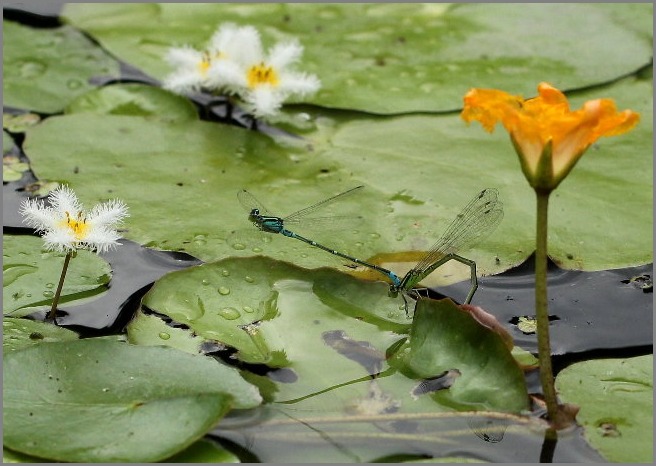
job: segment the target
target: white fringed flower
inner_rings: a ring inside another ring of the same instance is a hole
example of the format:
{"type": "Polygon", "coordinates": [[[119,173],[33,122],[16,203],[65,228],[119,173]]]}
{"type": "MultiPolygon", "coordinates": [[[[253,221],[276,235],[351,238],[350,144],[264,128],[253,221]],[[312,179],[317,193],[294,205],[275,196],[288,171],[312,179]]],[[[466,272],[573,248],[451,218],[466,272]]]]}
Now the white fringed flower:
{"type": "Polygon", "coordinates": [[[212,92],[221,92],[222,83],[210,77],[220,74],[223,63],[240,54],[244,53],[251,54],[258,51],[251,51],[252,47],[259,47],[259,34],[256,29],[250,26],[238,27],[232,23],[224,23],[213,35],[204,50],[197,50],[189,46],[169,49],[166,59],[176,70],[165,78],[163,82],[164,88],[179,94],[188,94],[205,90],[212,92]]]}
{"type": "Polygon", "coordinates": [[[246,110],[257,118],[269,118],[278,113],[283,103],[290,98],[303,97],[315,93],[320,87],[320,81],[316,76],[301,72],[294,71],[290,68],[300,60],[304,48],[296,41],[276,44],[265,56],[259,41],[254,45],[252,36],[247,44],[243,44],[243,49],[229,61],[216,68],[210,70],[210,79],[219,87],[224,88],[233,94],[237,94],[246,105],[246,110]]]}
{"type": "Polygon", "coordinates": [[[121,200],[113,200],[97,205],[89,212],[85,213],[82,205],[73,191],[65,186],[61,186],[50,193],[49,197],[50,207],[45,206],[45,202],[34,199],[27,199],[22,203],[19,211],[25,223],[42,234],[47,249],[67,253],[81,249],[96,250],[99,254],[116,246],[120,237],[115,226],[121,223],[128,215],[126,206],[121,200]]]}

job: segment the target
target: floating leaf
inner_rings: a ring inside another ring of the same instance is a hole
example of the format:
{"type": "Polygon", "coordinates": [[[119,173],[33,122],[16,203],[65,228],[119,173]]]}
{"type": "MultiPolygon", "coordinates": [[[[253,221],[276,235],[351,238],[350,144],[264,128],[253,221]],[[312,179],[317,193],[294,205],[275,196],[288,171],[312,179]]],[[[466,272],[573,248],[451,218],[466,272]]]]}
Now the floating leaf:
{"type": "Polygon", "coordinates": [[[41,118],[38,114],[30,113],[13,114],[3,113],[3,128],[13,133],[22,133],[26,131],[26,129],[40,122],[41,118]]]}
{"type": "Polygon", "coordinates": [[[88,79],[100,75],[118,76],[118,63],[78,31],[68,26],[52,29],[37,29],[25,26],[9,21],[3,21],[4,52],[3,61],[4,105],[46,113],[60,112],[73,98],[86,92],[92,87],[88,79]]]}
{"type": "Polygon", "coordinates": [[[249,4],[211,3],[188,5],[167,3],[86,5],[70,3],[65,5],[62,15],[67,21],[92,35],[108,50],[125,61],[160,79],[172,71],[164,58],[169,47],[185,44],[203,48],[219,24],[230,21],[259,28],[268,47],[278,40],[298,39],[305,48],[299,69],[317,74],[323,83],[320,92],[308,101],[324,106],[387,114],[417,111],[446,111],[461,108],[463,96],[470,87],[503,88],[518,94],[532,95],[538,81],[549,81],[563,89],[582,88],[615,79],[649,64],[652,56],[651,5],[550,4],[526,4],[521,8],[504,3],[449,4],[349,3],[337,4],[269,3],[249,4]]]}
{"type": "MultiPolygon", "coordinates": [[[[3,311],[5,316],[21,317],[39,310],[50,309],[57,285],[59,281],[64,261],[64,255],[53,252],[43,252],[43,239],[29,236],[3,235],[3,311]]],[[[94,253],[82,249],[70,262],[60,300],[60,304],[94,297],[105,291],[111,277],[111,269],[108,263],[94,253]]]]}
{"type": "Polygon", "coordinates": [[[71,102],[65,110],[67,114],[78,113],[90,113],[114,115],[123,115],[151,117],[170,122],[198,119],[198,114],[194,105],[187,99],[156,87],[140,84],[117,84],[93,90],[80,96],[71,102]]]}
{"type": "Polygon", "coordinates": [[[592,446],[600,451],[608,461],[624,463],[653,463],[653,354],[634,358],[622,359],[590,360],[573,364],[560,371],[556,379],[556,388],[563,402],[573,403],[581,407],[576,420],[585,428],[585,436],[592,446]]]}
{"type": "Polygon", "coordinates": [[[3,317],[3,350],[4,354],[33,346],[37,344],[64,341],[75,340],[79,338],[77,333],[50,323],[26,319],[3,317]]]}
{"type": "Polygon", "coordinates": [[[426,299],[420,299],[417,305],[410,335],[407,343],[397,351],[394,365],[409,376],[421,380],[431,379],[442,376],[450,371],[456,371],[460,373],[449,385],[449,390],[439,391],[434,394],[442,403],[463,409],[484,409],[517,413],[528,408],[528,398],[523,374],[500,335],[477,322],[472,316],[455,306],[453,302],[447,299],[438,301],[426,299]],[[496,386],[495,397],[485,394],[496,386]]]}
{"type": "Polygon", "coordinates": [[[143,347],[105,340],[86,339],[38,346],[5,355],[3,363],[3,411],[4,445],[13,450],[35,456],[67,462],[150,462],[164,459],[184,449],[203,435],[232,408],[251,408],[259,404],[261,400],[257,390],[242,379],[236,370],[205,356],[194,356],[171,348],[143,347]]]}

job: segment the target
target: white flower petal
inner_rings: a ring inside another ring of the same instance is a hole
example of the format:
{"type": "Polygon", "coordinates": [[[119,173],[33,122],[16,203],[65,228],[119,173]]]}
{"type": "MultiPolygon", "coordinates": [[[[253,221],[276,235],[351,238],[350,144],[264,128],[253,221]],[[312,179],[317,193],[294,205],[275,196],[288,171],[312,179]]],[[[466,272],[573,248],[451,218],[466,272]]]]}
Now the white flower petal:
{"type": "Polygon", "coordinates": [[[319,79],[314,75],[303,73],[286,73],[280,77],[280,82],[279,87],[282,92],[289,96],[293,95],[297,95],[301,97],[315,93],[321,86],[319,79]]]}
{"type": "Polygon", "coordinates": [[[87,222],[95,226],[110,227],[121,222],[125,218],[129,216],[127,207],[121,200],[112,200],[105,203],[96,205],[89,213],[87,216],[87,222]]]}
{"type": "Polygon", "coordinates": [[[171,74],[164,79],[162,84],[163,88],[171,91],[177,94],[187,95],[195,92],[199,92],[205,81],[201,75],[193,70],[186,70],[171,74]]]}
{"type": "Polygon", "coordinates": [[[203,58],[203,53],[188,46],[181,48],[173,48],[169,49],[166,55],[166,61],[174,67],[180,68],[195,67],[203,58]]]}
{"type": "Polygon", "coordinates": [[[256,118],[265,118],[273,116],[277,114],[284,100],[284,95],[275,91],[271,86],[263,85],[254,89],[244,96],[243,97],[247,106],[248,111],[253,114],[256,118]]]}
{"type": "Polygon", "coordinates": [[[79,212],[83,211],[83,207],[73,190],[63,184],[58,187],[49,194],[49,200],[53,210],[60,214],[64,219],[67,212],[71,217],[76,218],[79,212]]]}
{"type": "Polygon", "coordinates": [[[227,59],[232,60],[246,67],[250,67],[253,64],[261,62],[265,59],[264,54],[259,33],[254,27],[247,26],[239,28],[230,42],[226,44],[221,52],[225,54],[227,59]]]}
{"type": "Polygon", "coordinates": [[[66,229],[58,228],[59,229],[54,229],[47,232],[42,237],[44,241],[46,249],[60,252],[64,252],[74,250],[78,248],[77,246],[75,237],[73,233],[70,229],[66,229]]]}
{"type": "Polygon", "coordinates": [[[277,70],[281,70],[300,60],[304,48],[296,41],[290,41],[292,42],[278,43],[270,50],[267,62],[272,67],[277,70]]]}
{"type": "Polygon", "coordinates": [[[228,59],[215,61],[208,72],[208,82],[213,88],[224,89],[231,93],[241,93],[247,86],[247,74],[243,67],[235,61],[228,59]]]}
{"type": "Polygon", "coordinates": [[[43,231],[53,227],[55,223],[53,219],[53,214],[52,210],[44,206],[42,202],[40,202],[35,199],[26,199],[21,204],[19,212],[24,218],[23,221],[29,226],[39,231],[43,231]]]}

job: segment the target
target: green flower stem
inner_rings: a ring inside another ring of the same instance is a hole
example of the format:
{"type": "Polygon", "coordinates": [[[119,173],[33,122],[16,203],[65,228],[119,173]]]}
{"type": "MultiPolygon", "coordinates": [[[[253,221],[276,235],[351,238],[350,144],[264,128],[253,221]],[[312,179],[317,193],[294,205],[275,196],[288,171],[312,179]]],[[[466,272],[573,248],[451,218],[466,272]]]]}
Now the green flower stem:
{"type": "Polygon", "coordinates": [[[70,260],[73,255],[73,251],[67,253],[64,263],[63,268],[57,290],[53,298],[51,309],[47,316],[47,319],[52,320],[56,320],[56,315],[57,305],[59,301],[65,278],[67,270],[70,260]]]}
{"type": "Polygon", "coordinates": [[[536,244],[535,287],[538,349],[538,356],[540,368],[540,379],[544,397],[546,402],[549,419],[553,422],[558,419],[558,406],[555,389],[552,365],[549,332],[549,322],[547,292],[547,243],[548,221],[548,204],[550,191],[536,190],[537,204],[536,244]]]}

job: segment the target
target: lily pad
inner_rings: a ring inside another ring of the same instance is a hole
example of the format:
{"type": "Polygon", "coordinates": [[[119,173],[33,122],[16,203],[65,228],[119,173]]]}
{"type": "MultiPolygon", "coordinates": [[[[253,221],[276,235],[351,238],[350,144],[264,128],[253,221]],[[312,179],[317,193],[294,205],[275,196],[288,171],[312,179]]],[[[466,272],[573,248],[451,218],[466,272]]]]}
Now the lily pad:
{"type": "Polygon", "coordinates": [[[151,117],[171,122],[198,119],[198,114],[194,105],[187,99],[156,87],[140,84],[117,84],[93,90],[80,96],[71,102],[64,111],[69,114],[76,113],[91,113],[113,115],[125,115],[151,117]]]}
{"type": "Polygon", "coordinates": [[[137,345],[158,346],[166,346],[170,347],[193,354],[197,354],[201,352],[201,345],[205,340],[201,337],[192,334],[180,328],[176,328],[169,326],[160,318],[145,314],[139,311],[135,315],[126,328],[129,343],[137,345]]]}
{"type": "MultiPolygon", "coordinates": [[[[64,254],[42,251],[43,243],[41,238],[29,236],[3,235],[3,311],[5,316],[21,317],[39,310],[50,309],[61,274],[64,261],[64,254]]],[[[94,253],[82,249],[70,262],[60,299],[60,304],[85,299],[95,298],[106,290],[111,278],[111,269],[108,263],[94,253]]]]}
{"type": "Polygon", "coordinates": [[[26,319],[5,317],[3,320],[3,353],[5,354],[39,344],[63,341],[75,340],[79,338],[76,332],[48,323],[26,319]]]}
{"type": "MultiPolygon", "coordinates": [[[[390,118],[315,115],[316,130],[305,133],[303,140],[287,139],[275,141],[251,131],[198,121],[170,123],[139,117],[88,114],[53,117],[28,131],[24,147],[37,178],[66,180],[82,198],[95,202],[117,196],[130,205],[132,214],[127,238],[159,249],[182,250],[208,262],[230,256],[264,254],[310,267],[343,264],[328,254],[294,240],[254,231],[235,195],[243,187],[264,200],[273,213],[282,216],[367,181],[362,193],[332,208],[333,215],[361,215],[362,224],[347,228],[336,226],[313,231],[300,228],[298,232],[328,246],[404,274],[438,238],[469,199],[485,187],[498,187],[506,215],[498,230],[474,249],[460,253],[477,262],[481,274],[498,273],[522,262],[534,251],[534,194],[523,177],[507,135],[500,131],[491,136],[475,126],[470,128],[456,115],[440,116],[413,115],[390,118]],[[234,231],[249,232],[245,241],[230,242],[234,231]]],[[[602,95],[615,98],[619,106],[632,108],[643,114],[639,127],[624,136],[602,139],[580,161],[575,170],[552,197],[549,254],[563,267],[592,270],[643,264],[651,261],[652,111],[650,82],[628,79],[619,84],[577,96],[573,104],[602,95]]],[[[432,287],[467,279],[469,270],[448,265],[433,273],[424,284],[432,287]]],[[[362,276],[380,276],[357,271],[362,276]]]]}
{"type": "Polygon", "coordinates": [[[251,408],[258,405],[261,400],[257,390],[242,379],[235,370],[204,356],[195,356],[169,348],[143,347],[105,340],[86,339],[72,342],[63,342],[37,346],[5,355],[3,363],[3,411],[4,445],[13,450],[35,456],[67,462],[151,462],[167,458],[187,447],[203,435],[232,408],[251,408]]]}
{"type": "Polygon", "coordinates": [[[27,113],[13,114],[3,113],[3,128],[12,133],[24,133],[27,128],[33,126],[41,121],[41,117],[37,114],[33,113],[27,113]]]}
{"type": "Polygon", "coordinates": [[[483,409],[518,413],[528,408],[528,398],[523,373],[513,358],[504,340],[499,334],[480,324],[469,314],[448,299],[438,301],[425,299],[419,299],[408,342],[397,351],[394,365],[411,377],[428,381],[441,377],[450,372],[455,372],[449,390],[441,390],[432,394],[443,404],[474,410],[483,409]],[[492,386],[496,387],[496,396],[490,397],[485,395],[492,386]]]}
{"type": "Polygon", "coordinates": [[[608,461],[623,463],[653,463],[653,354],[634,358],[594,360],[572,364],[561,371],[556,378],[556,387],[562,401],[580,406],[577,421],[585,428],[585,436],[592,446],[600,451],[608,461]]]}
{"type": "Polygon", "coordinates": [[[99,75],[118,76],[118,63],[80,32],[69,26],[52,29],[37,29],[25,26],[9,21],[3,21],[4,54],[3,61],[4,105],[45,113],[59,113],[71,100],[93,88],[88,79],[99,75]]]}
{"type": "Polygon", "coordinates": [[[15,181],[22,179],[24,173],[30,169],[29,164],[21,161],[19,157],[12,155],[3,155],[3,182],[5,183],[15,181]]]}
{"type": "Polygon", "coordinates": [[[296,38],[306,47],[300,68],[317,75],[322,81],[322,89],[310,102],[324,106],[385,114],[419,111],[445,111],[461,108],[463,94],[471,87],[507,88],[526,95],[534,93],[535,83],[543,80],[556,82],[564,89],[581,88],[612,80],[649,64],[652,56],[651,24],[646,19],[652,16],[652,5],[642,5],[554,4],[527,4],[519,8],[511,4],[387,4],[383,3],[303,4],[292,3],[228,4],[213,3],[188,5],[164,3],[87,5],[65,4],[62,15],[65,20],[90,34],[108,50],[125,61],[160,79],[172,71],[163,58],[168,48],[185,44],[202,48],[220,23],[228,21],[253,25],[261,31],[266,44],[273,45],[274,41],[296,38]]]}

